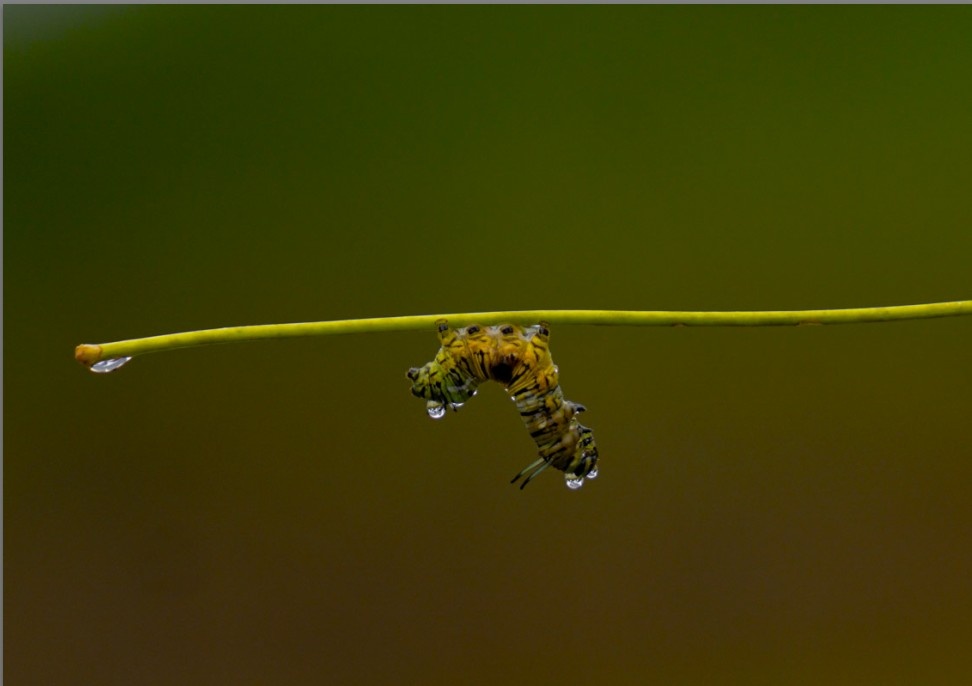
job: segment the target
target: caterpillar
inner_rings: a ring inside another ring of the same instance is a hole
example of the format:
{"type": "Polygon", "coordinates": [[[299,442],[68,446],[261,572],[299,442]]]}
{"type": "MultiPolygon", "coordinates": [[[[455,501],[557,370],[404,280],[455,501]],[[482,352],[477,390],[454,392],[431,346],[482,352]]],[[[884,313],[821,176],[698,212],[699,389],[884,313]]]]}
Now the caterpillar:
{"type": "Polygon", "coordinates": [[[515,404],[526,427],[537,446],[539,458],[518,473],[510,483],[525,477],[521,490],[549,466],[564,472],[567,486],[575,490],[597,475],[598,452],[591,429],[579,423],[577,415],[587,409],[583,405],[565,399],[559,384],[559,370],[552,360],[549,349],[549,325],[544,322],[526,328],[508,324],[486,327],[475,325],[457,329],[450,328],[446,319],[435,321],[441,346],[434,359],[420,368],[411,368],[407,374],[413,395],[426,400],[427,414],[434,419],[443,418],[448,407],[456,411],[476,394],[481,383],[491,381],[501,383],[515,404]]]}

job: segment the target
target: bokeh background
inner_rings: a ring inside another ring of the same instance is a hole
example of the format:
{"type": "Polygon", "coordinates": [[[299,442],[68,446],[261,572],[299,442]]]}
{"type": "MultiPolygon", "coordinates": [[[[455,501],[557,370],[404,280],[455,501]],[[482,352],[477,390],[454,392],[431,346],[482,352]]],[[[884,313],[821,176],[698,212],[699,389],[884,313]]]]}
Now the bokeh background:
{"type": "Polygon", "coordinates": [[[217,326],[404,314],[531,308],[787,309],[910,304],[972,297],[972,10],[967,8],[733,7],[4,7],[4,677],[8,684],[575,684],[956,684],[972,672],[972,322],[968,319],[793,329],[648,329],[554,327],[551,346],[568,396],[585,403],[602,451],[601,477],[575,493],[549,473],[522,492],[506,482],[534,457],[534,446],[501,389],[489,386],[462,412],[433,423],[409,392],[404,370],[432,358],[434,331],[240,344],[150,355],[102,378],[74,363],[73,345],[217,326]]]}

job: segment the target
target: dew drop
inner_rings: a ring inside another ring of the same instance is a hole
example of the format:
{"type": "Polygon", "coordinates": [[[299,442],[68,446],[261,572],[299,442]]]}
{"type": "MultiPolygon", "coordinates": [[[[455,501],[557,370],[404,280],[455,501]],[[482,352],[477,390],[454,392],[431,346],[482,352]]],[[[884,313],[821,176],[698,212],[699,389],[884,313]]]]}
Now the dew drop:
{"type": "Polygon", "coordinates": [[[597,478],[598,474],[598,469],[595,465],[595,467],[589,471],[585,478],[589,479],[593,479],[597,478]]]}
{"type": "Polygon", "coordinates": [[[90,371],[101,374],[112,372],[120,368],[130,361],[133,358],[130,356],[115,358],[100,361],[95,363],[90,366],[90,371]]]}
{"type": "Polygon", "coordinates": [[[464,403],[460,403],[456,402],[458,403],[450,403],[449,407],[454,411],[456,411],[462,407],[463,407],[464,403]]]}
{"type": "Polygon", "coordinates": [[[435,419],[441,419],[446,413],[446,409],[444,405],[430,401],[427,403],[427,412],[429,417],[435,419]]]}
{"type": "Polygon", "coordinates": [[[577,477],[573,475],[567,474],[565,476],[566,482],[566,486],[572,490],[576,490],[582,487],[584,483],[584,477],[577,477]]]}

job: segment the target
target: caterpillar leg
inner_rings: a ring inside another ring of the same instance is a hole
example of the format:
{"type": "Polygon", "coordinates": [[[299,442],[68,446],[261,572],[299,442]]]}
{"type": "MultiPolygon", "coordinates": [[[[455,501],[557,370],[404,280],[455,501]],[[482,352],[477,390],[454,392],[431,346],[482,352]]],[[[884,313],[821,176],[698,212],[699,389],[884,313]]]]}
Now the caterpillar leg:
{"type": "Polygon", "coordinates": [[[514,483],[523,476],[529,474],[519,488],[522,490],[526,485],[547,468],[551,465],[542,458],[540,458],[522,470],[512,479],[510,483],[514,483]]]}

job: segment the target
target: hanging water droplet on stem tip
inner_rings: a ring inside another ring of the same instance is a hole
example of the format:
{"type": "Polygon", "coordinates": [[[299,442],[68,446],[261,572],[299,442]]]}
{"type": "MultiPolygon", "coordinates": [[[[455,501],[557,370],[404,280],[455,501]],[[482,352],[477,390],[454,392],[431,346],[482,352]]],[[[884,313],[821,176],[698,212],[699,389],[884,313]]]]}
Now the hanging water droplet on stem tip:
{"type": "Polygon", "coordinates": [[[101,374],[113,372],[128,363],[133,358],[130,356],[124,356],[126,357],[121,357],[98,361],[94,363],[89,367],[92,372],[101,374]]]}

